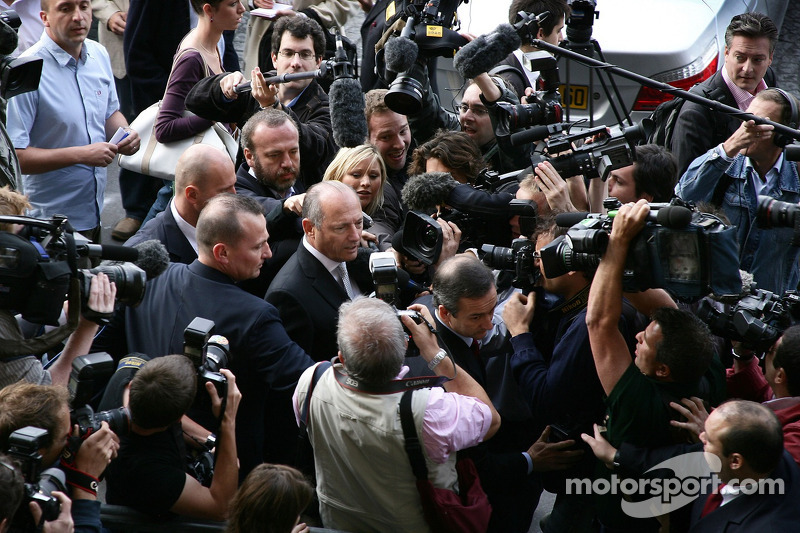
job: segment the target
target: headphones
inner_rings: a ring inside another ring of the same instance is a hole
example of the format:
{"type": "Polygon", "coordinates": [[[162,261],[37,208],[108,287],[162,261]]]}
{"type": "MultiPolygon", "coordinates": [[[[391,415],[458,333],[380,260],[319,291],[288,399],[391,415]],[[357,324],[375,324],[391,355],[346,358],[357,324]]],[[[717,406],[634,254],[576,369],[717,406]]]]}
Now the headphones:
{"type": "MultiPolygon", "coordinates": [[[[791,114],[790,120],[787,126],[791,128],[796,129],[800,120],[800,118],[796,99],[784,90],[779,88],[773,88],[782,95],[785,100],[789,103],[791,114]]],[[[794,138],[788,135],[776,131],[773,136],[773,143],[778,147],[782,148],[794,142],[794,138]]]]}

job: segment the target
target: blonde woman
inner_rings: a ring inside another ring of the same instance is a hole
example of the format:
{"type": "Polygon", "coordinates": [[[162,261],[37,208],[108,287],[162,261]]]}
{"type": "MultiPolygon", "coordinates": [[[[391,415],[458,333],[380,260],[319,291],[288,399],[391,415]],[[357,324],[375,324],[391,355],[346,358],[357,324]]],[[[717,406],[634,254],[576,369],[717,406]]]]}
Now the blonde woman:
{"type": "Polygon", "coordinates": [[[373,218],[373,226],[366,230],[377,236],[381,250],[388,249],[391,245],[391,238],[401,225],[402,219],[402,208],[393,187],[387,185],[387,173],[385,164],[376,147],[369,143],[351,148],[341,148],[326,170],[323,180],[328,181],[332,180],[340,181],[353,188],[359,196],[362,211],[373,218]]]}

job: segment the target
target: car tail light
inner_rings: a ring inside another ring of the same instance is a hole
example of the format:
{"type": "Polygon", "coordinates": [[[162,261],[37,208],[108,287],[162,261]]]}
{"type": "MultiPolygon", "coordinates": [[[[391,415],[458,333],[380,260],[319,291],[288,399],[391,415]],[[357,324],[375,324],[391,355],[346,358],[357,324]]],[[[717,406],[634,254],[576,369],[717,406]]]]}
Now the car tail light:
{"type": "MultiPolygon", "coordinates": [[[[680,89],[688,90],[697,83],[705,80],[716,72],[718,64],[718,56],[717,41],[715,37],[709,45],[703,55],[688,65],[674,70],[665,72],[652,76],[652,79],[666,83],[680,89]]],[[[642,86],[633,105],[633,111],[652,111],[660,104],[673,98],[673,96],[651,88],[642,86]]]]}

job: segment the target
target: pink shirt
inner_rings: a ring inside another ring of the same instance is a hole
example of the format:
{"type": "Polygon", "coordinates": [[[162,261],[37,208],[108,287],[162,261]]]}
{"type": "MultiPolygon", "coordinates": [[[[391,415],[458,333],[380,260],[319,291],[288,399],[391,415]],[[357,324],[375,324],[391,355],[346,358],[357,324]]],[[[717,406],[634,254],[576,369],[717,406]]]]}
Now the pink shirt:
{"type": "Polygon", "coordinates": [[[724,67],[723,68],[721,74],[724,81],[731,93],[737,105],[741,111],[746,111],[752,101],[759,92],[767,88],[766,83],[762,77],[756,89],[755,94],[752,94],[736,85],[730,78],[724,67]]]}
{"type": "MultiPolygon", "coordinates": [[[[422,441],[429,458],[439,464],[444,463],[453,452],[474,446],[483,441],[491,425],[492,415],[489,407],[476,398],[448,392],[439,387],[432,387],[423,419],[422,432],[422,441]]],[[[297,401],[297,388],[293,395],[293,406],[298,426],[300,410],[297,401]]],[[[410,369],[404,365],[396,379],[402,379],[410,369]]],[[[325,371],[331,372],[332,368],[325,371]]]]}

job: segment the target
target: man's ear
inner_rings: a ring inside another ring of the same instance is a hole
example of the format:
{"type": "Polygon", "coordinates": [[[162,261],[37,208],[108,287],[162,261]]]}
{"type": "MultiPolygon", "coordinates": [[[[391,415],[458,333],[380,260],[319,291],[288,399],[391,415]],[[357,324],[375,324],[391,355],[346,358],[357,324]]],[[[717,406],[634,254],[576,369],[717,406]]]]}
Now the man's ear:
{"type": "Polygon", "coordinates": [[[787,379],[786,376],[785,370],[782,368],[776,368],[776,370],[774,380],[776,384],[781,384],[785,383],[787,379]]]}
{"type": "Polygon", "coordinates": [[[197,199],[199,191],[195,185],[189,185],[184,189],[183,193],[185,197],[188,201],[194,205],[197,204],[197,199]]]}
{"type": "Polygon", "coordinates": [[[253,153],[247,148],[243,148],[243,153],[245,160],[250,168],[254,168],[254,162],[253,153]]]}
{"type": "Polygon", "coordinates": [[[227,246],[223,243],[216,243],[211,250],[215,260],[219,263],[224,264],[228,264],[229,260],[227,253],[227,246]]]}
{"type": "Polygon", "coordinates": [[[662,363],[658,363],[655,370],[655,374],[657,378],[665,380],[671,378],[671,371],[667,364],[662,363]]]}
{"type": "Polygon", "coordinates": [[[744,457],[740,454],[736,452],[729,455],[726,459],[728,460],[730,468],[733,470],[737,470],[743,468],[745,465],[745,461],[744,457]]]}
{"type": "Polygon", "coordinates": [[[308,218],[302,218],[302,227],[304,232],[309,238],[313,239],[314,235],[315,227],[308,218]]]}

